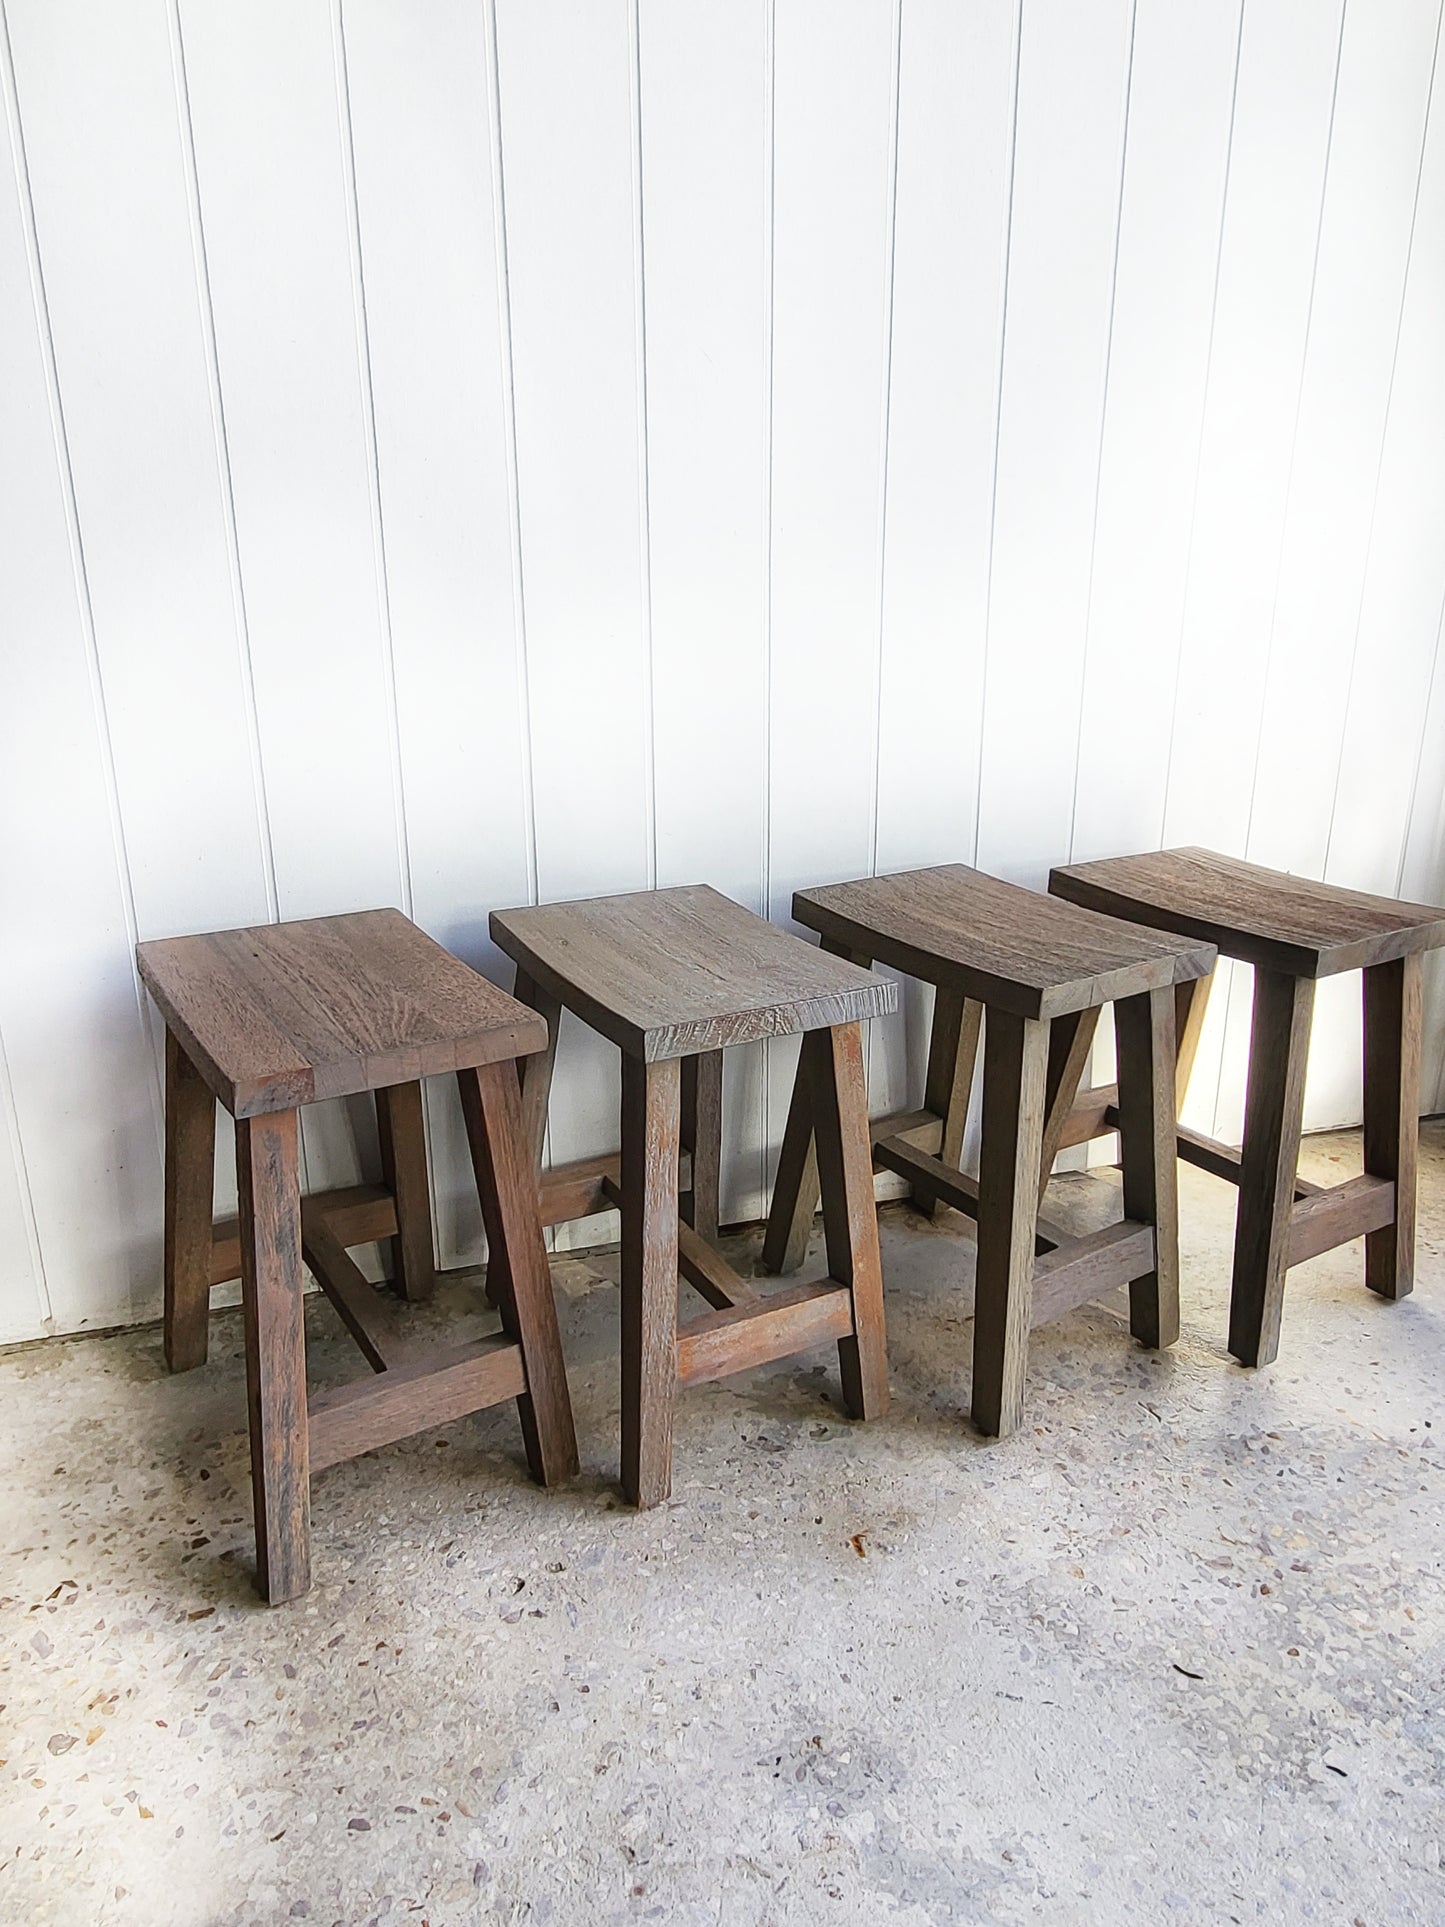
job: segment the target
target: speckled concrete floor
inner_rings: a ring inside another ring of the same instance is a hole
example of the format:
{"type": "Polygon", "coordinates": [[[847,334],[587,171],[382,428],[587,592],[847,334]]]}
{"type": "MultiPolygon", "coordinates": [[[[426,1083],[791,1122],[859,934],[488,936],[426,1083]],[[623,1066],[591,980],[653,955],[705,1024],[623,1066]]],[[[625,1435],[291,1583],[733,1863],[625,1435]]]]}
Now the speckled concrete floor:
{"type": "MultiPolygon", "coordinates": [[[[1419,1290],[1392,1308],[1363,1291],[1358,1244],[1293,1273],[1280,1363],[1256,1375],[1230,1365],[1223,1348],[1233,1193],[1184,1169],[1185,1335],[1168,1357],[1139,1353],[1107,1307],[1081,1312],[1034,1337],[1027,1426],[1007,1444],[983,1445],[966,1426],[969,1233],[892,1206],[883,1213],[895,1407],[871,1428],[839,1419],[832,1357],[795,1361],[687,1395],[679,1410],[674,1500],[641,1517],[615,1501],[615,1300],[604,1259],[557,1264],[585,1471],[557,1494],[529,1486],[508,1408],[336,1469],[316,1483],[316,1588],[298,1606],[270,1612],[252,1597],[240,1322],[218,1314],[207,1368],[168,1380],[156,1331],[48,1345],[0,1359],[0,1449],[10,1470],[0,1541],[0,1917],[9,1922],[80,1923],[688,1923],[1337,1922],[1349,1927],[1444,1921],[1441,1682],[1445,1125],[1427,1125],[1419,1290]]],[[[320,1303],[311,1309],[317,1376],[350,1376],[354,1356],[320,1303]]],[[[1357,1144],[1312,1139],[1305,1168],[1330,1180],[1357,1168],[1357,1144]]],[[[456,1286],[436,1323],[482,1328],[472,1288],[456,1286]]],[[[1060,1179],[1050,1202],[1064,1213],[1083,1180],[1060,1179]]]]}

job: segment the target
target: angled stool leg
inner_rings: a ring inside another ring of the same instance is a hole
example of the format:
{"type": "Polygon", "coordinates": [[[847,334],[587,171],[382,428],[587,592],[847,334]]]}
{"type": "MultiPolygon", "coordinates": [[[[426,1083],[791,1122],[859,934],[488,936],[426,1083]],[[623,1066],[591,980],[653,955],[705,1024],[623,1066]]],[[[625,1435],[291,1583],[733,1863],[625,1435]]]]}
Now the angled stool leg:
{"type": "Polygon", "coordinates": [[[621,1341],[622,1480],[625,1496],[639,1508],[658,1504],[670,1494],[673,1408],[677,1376],[678,1176],[681,1071],[679,1059],[646,1063],[625,1053],[622,1060],[621,1341]]]}
{"type": "Polygon", "coordinates": [[[1176,1047],[1175,1088],[1176,1114],[1182,1109],[1200,1041],[1215,973],[1211,971],[1208,975],[1177,985],[1175,989],[1175,1025],[1176,1047]]]}
{"type": "Polygon", "coordinates": [[[540,1172],[545,1139],[550,1091],[554,1070],[561,1016],[561,1002],[519,970],[516,975],[514,993],[519,1001],[538,1011],[547,1023],[548,1043],[545,1049],[517,1059],[517,1073],[520,1081],[524,1143],[536,1170],[540,1172]]]}
{"type": "Polygon", "coordinates": [[[296,1112],[289,1111],[236,1120],[236,1148],[253,1496],[259,1590],[272,1605],[304,1594],[310,1583],[309,1466],[302,1288],[302,1267],[296,1112]]]}
{"type": "MultiPolygon", "coordinates": [[[[961,1167],[965,1131],[984,1007],[955,989],[940,985],[936,992],[926,1073],[924,1107],[943,1119],[938,1157],[954,1171],[961,1167]]],[[[931,1198],[919,1202],[918,1207],[926,1216],[936,1216],[939,1200],[931,1198]]]]}
{"type": "Polygon", "coordinates": [[[431,1299],[435,1284],[435,1266],[421,1084],[415,1081],[375,1090],[379,1142],[384,1182],[394,1196],[398,1225],[397,1236],[391,1240],[394,1285],[403,1297],[415,1303],[431,1299]]]}
{"type": "Polygon", "coordinates": [[[524,1137],[521,1093],[512,1063],[500,1062],[457,1073],[488,1245],[490,1267],[501,1266],[496,1299],[506,1333],[520,1344],[527,1391],[517,1402],[530,1472],[539,1484],[552,1485],[570,1477],[578,1469],[578,1456],[555,1306],[538,1211],[536,1179],[524,1137]]]}
{"type": "Polygon", "coordinates": [[[1049,1026],[1049,1052],[1046,1079],[1045,1112],[1040,1161],[1040,1197],[1047,1186],[1088,1060],[1101,1011],[1096,1007],[1059,1016],[1049,1026]]]}
{"type": "Polygon", "coordinates": [[[974,1422],[985,1435],[1007,1436],[1021,1419],[1032,1304],[1032,1291],[1050,1025],[1046,1020],[1021,1017],[995,1007],[989,1010],[985,1031],[984,1072],[971,1411],[974,1422]]]}
{"type": "Polygon", "coordinates": [[[1413,1290],[1422,1008],[1421,956],[1414,954],[1364,970],[1364,1172],[1392,1180],[1395,1186],[1394,1221],[1366,1236],[1366,1285],[1390,1300],[1404,1297],[1413,1290]]]}
{"type": "Polygon", "coordinates": [[[691,1155],[691,1187],[682,1200],[683,1217],[710,1244],[717,1240],[719,1218],[723,1053],[719,1050],[696,1054],[682,1060],[681,1085],[681,1142],[691,1155]]]}
{"type": "Polygon", "coordinates": [[[1305,1072],[1315,991],[1314,981],[1259,967],[1256,971],[1230,1312],[1229,1351],[1248,1367],[1268,1364],[1277,1356],[1302,1121],[1305,1072]]]}
{"type": "Polygon", "coordinates": [[[1118,1064],[1118,1098],[1124,1217],[1155,1227],[1155,1265],[1152,1272],[1130,1281],[1130,1328],[1137,1341],[1152,1350],[1173,1344],[1179,1335],[1179,1280],[1175,1084],[1175,991],[1165,988],[1119,1001],[1115,1007],[1118,1064]]]}
{"type": "Polygon", "coordinates": [[[816,1151],[814,1141],[812,1097],[806,1062],[807,1040],[805,1036],[797,1068],[762,1251],[763,1266],[776,1276],[791,1274],[803,1264],[820,1194],[816,1151]]]}
{"type": "Polygon", "coordinates": [[[165,1079],[164,1278],[163,1344],[167,1365],[171,1372],[182,1372],[203,1364],[207,1358],[215,1138],[215,1099],[168,1028],[166,1038],[165,1079]]]}
{"type": "Polygon", "coordinates": [[[880,1256],[873,1186],[861,1025],[853,1022],[806,1033],[799,1071],[806,1075],[811,1089],[829,1275],[851,1289],[854,1333],[838,1341],[844,1404],[850,1416],[861,1419],[879,1417],[888,1409],[889,1395],[880,1256]]]}

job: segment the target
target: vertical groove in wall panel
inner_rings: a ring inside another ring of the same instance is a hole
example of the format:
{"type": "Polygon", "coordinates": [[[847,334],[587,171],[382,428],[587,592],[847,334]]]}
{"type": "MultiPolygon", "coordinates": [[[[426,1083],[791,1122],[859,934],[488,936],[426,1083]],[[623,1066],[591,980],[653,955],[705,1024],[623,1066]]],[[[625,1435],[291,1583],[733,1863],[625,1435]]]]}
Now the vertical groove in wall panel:
{"type": "MultiPolygon", "coordinates": [[[[235,12],[182,2],[181,14],[219,360],[281,915],[293,917],[402,902],[403,882],[393,784],[393,730],[377,563],[364,393],[358,375],[356,300],[332,23],[325,8],[297,11],[274,0],[235,12]]],[[[317,1184],[349,1182],[372,1167],[375,1125],[369,1100],[308,1109],[304,1126],[310,1179],[317,1184]]]]}
{"type": "MultiPolygon", "coordinates": [[[[1381,5],[1347,11],[1289,499],[1274,600],[1247,852],[1252,860],[1297,873],[1322,876],[1347,714],[1354,649],[1414,219],[1439,8],[1436,0],[1384,0],[1381,5]]],[[[1314,1020],[1305,1128],[1323,1128],[1360,1115],[1360,1001],[1356,982],[1322,984],[1314,1020]]],[[[1235,1087],[1224,1103],[1242,1114],[1242,1069],[1234,1054],[1225,1073],[1235,1087]]]]}
{"type": "MultiPolygon", "coordinates": [[[[760,725],[762,752],[760,778],[760,848],[761,899],[756,907],[763,916],[771,916],[771,890],[772,628],[773,484],[774,448],[773,432],[775,279],[776,71],[777,0],[765,0],[765,90],[763,240],[764,312],[762,348],[764,388],[762,430],[764,446],[763,520],[764,528],[763,682],[760,725]]],[[[768,1149],[782,1133],[781,1115],[775,1131],[773,1120],[774,1090],[784,1103],[782,1076],[774,1073],[772,1044],[766,1040],[760,1046],[758,1116],[761,1183],[770,1200],[772,1180],[768,1149]]]]}
{"type": "Polygon", "coordinates": [[[1133,10],[1126,0],[1084,11],[1051,0],[1023,8],[991,584],[978,857],[983,868],[1036,885],[1069,847],[1077,748],[1094,504],[1098,481],[1133,10]]]}
{"type": "MultiPolygon", "coordinates": [[[[380,509],[384,534],[398,748],[406,808],[412,915],[440,941],[499,981],[510,984],[510,966],[489,942],[486,914],[530,895],[523,711],[518,673],[500,264],[497,251],[490,118],[477,110],[489,89],[484,20],[466,0],[450,0],[421,16],[372,0],[346,0],[345,40],[380,509]]],[[[479,1255],[482,1233],[453,1080],[436,1080],[428,1089],[440,1246],[446,1264],[479,1255]]]]}
{"type": "Polygon", "coordinates": [[[75,0],[12,0],[9,9],[18,85],[34,107],[27,112],[27,151],[42,253],[104,699],[139,932],[144,937],[265,919],[267,903],[212,420],[204,335],[199,322],[184,149],[178,135],[169,22],[163,11],[93,10],[75,0]]]}
{"type": "Polygon", "coordinates": [[[1102,445],[1071,855],[1077,861],[1151,846],[1163,816],[1173,701],[1194,486],[1197,473],[1239,26],[1239,7],[1221,8],[1209,0],[1140,0],[1136,24],[1114,308],[1112,365],[1102,445]]]}
{"type": "MultiPolygon", "coordinates": [[[[1326,879],[1351,887],[1435,902],[1445,900],[1445,846],[1438,841],[1437,804],[1445,774],[1436,753],[1444,724],[1438,706],[1441,608],[1445,598],[1445,360],[1439,344],[1445,339],[1445,65],[1437,13],[1430,105],[1414,198],[1413,236],[1404,288],[1371,526],[1325,865],[1326,879]]],[[[1425,1110],[1435,1108],[1442,1024],[1441,981],[1433,968],[1427,977],[1427,1060],[1420,1099],[1425,1110]]],[[[1352,1072],[1358,1060],[1348,1032],[1330,1039],[1330,1055],[1317,1061],[1317,1078],[1331,1065],[1352,1072]]]]}
{"type": "MultiPolygon", "coordinates": [[[[1167,844],[1197,842],[1242,855],[1263,698],[1264,663],[1283,531],[1298,400],[1304,360],[1340,42],[1341,9],[1307,0],[1268,0],[1245,7],[1227,196],[1162,840],[1167,844]]],[[[1220,1114],[1217,1102],[1226,1027],[1241,1058],[1248,1024],[1249,973],[1221,968],[1195,1070],[1191,1109],[1226,1136],[1240,1121],[1220,1114]]]]}
{"type": "MultiPolygon", "coordinates": [[[[640,10],[641,181],[646,269],[646,343],[657,883],[708,882],[757,911],[765,909],[761,863],[766,710],[765,183],[767,13],[762,0],[682,11],[662,0],[644,0],[640,10]]],[[[762,1050],[731,1050],[726,1057],[724,1213],[730,1220],[759,1216],[764,1206],[757,1119],[762,1050]]]]}
{"type": "MultiPolygon", "coordinates": [[[[0,840],[0,899],[17,919],[15,937],[0,947],[0,1028],[5,1034],[11,1098],[53,1325],[62,1330],[136,1320],[155,1311],[159,1281],[157,1090],[133,965],[134,925],[74,493],[5,13],[0,9],[0,85],[13,170],[0,197],[0,405],[0,580],[5,584],[7,628],[18,644],[7,655],[6,701],[0,705],[0,762],[13,832],[0,840]]],[[[3,1316],[8,1337],[39,1336],[39,1306],[6,1286],[3,1316]]],[[[33,111],[44,111],[44,88],[31,90],[33,111]]]]}
{"type": "MultiPolygon", "coordinates": [[[[633,61],[628,0],[547,0],[541,5],[504,0],[498,7],[498,48],[521,528],[524,548],[539,890],[544,900],[647,887],[650,849],[647,630],[643,580],[635,252],[633,61]]],[[[616,1052],[569,1018],[563,1027],[551,1121],[552,1150],[560,1160],[616,1145],[618,1093],[616,1052]]],[[[566,1237],[585,1242],[593,1229],[580,1224],[566,1237]]]]}
{"type": "MultiPolygon", "coordinates": [[[[887,10],[858,0],[844,6],[787,0],[776,16],[771,561],[770,912],[786,921],[795,887],[867,872],[870,856],[877,694],[879,524],[882,488],[879,400],[885,376],[886,319],[880,294],[888,258],[892,24],[887,10]]],[[[797,1053],[775,1047],[769,1066],[771,1121],[781,1123],[797,1053]]]]}
{"type": "MultiPolygon", "coordinates": [[[[904,14],[900,53],[886,521],[882,588],[876,869],[886,872],[932,863],[972,861],[975,843],[980,719],[1011,142],[1015,41],[1014,0],[963,10],[942,0],[910,0],[904,14]]],[[[874,1103],[887,1110],[918,1099],[929,1000],[906,987],[900,1017],[873,1024],[874,1103]]]]}
{"type": "MultiPolygon", "coordinates": [[[[348,0],[346,32],[380,486],[384,510],[399,748],[407,802],[414,914],[440,941],[504,982],[510,974],[486,935],[486,912],[529,895],[523,714],[517,660],[499,275],[489,124],[475,112],[490,69],[482,18],[458,3],[413,20],[391,8],[348,0]]],[[[455,1093],[449,1081],[428,1088],[440,1249],[447,1264],[480,1255],[480,1223],[455,1093]]]]}

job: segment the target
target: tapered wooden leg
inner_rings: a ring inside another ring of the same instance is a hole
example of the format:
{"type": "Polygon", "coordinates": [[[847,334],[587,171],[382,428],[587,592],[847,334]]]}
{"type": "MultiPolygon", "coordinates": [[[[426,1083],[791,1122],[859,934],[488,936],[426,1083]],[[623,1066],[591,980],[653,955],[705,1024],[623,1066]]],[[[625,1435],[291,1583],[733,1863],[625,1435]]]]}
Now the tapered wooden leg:
{"type": "Polygon", "coordinates": [[[497,1302],[506,1333],[520,1344],[528,1389],[517,1401],[529,1469],[539,1484],[551,1485],[571,1477],[578,1469],[578,1455],[555,1305],[539,1215],[536,1176],[525,1138],[521,1094],[513,1065],[504,1062],[458,1072],[458,1082],[488,1244],[489,1272],[498,1267],[497,1302]]]}
{"type": "Polygon", "coordinates": [[[1211,971],[1208,975],[1177,985],[1175,989],[1175,1026],[1176,1048],[1175,1073],[1175,1101],[1176,1115],[1182,1110],[1199,1045],[1215,972],[1211,971]]]}
{"type": "Polygon", "coordinates": [[[411,1302],[430,1300],[435,1286],[435,1267],[421,1085],[417,1081],[379,1089],[375,1093],[379,1141],[384,1181],[394,1196],[399,1232],[391,1241],[393,1280],[398,1291],[411,1302]]]}
{"type": "Polygon", "coordinates": [[[622,1484],[626,1498],[640,1508],[658,1504],[670,1495],[672,1423],[677,1372],[678,1176],[681,1071],[678,1059],[646,1064],[625,1053],[622,1060],[621,1349],[622,1484]]]}
{"type": "Polygon", "coordinates": [[[203,1365],[207,1357],[215,1140],[215,1099],[169,1029],[166,1038],[165,1083],[164,1271],[163,1343],[167,1366],[174,1373],[203,1365]]]}
{"type": "Polygon", "coordinates": [[[1021,1418],[1032,1303],[1032,1287],[1050,1026],[1046,1020],[1023,1018],[994,1007],[988,1011],[985,1039],[973,1360],[972,1417],[983,1433],[1003,1437],[1015,1430],[1021,1418]]]}
{"type": "Polygon", "coordinates": [[[691,1188],[682,1201],[683,1217],[708,1242],[716,1241],[719,1219],[723,1054],[720,1050],[695,1055],[682,1060],[681,1121],[682,1145],[691,1153],[691,1188]]]}
{"type": "Polygon", "coordinates": [[[1155,1227],[1155,1270],[1130,1282],[1130,1322],[1132,1334],[1144,1346],[1155,1349],[1171,1345],[1179,1336],[1179,1279],[1175,1087],[1175,996],[1169,987],[1119,1001],[1115,1008],[1124,1217],[1155,1227]]]}
{"type": "Polygon", "coordinates": [[[796,1271],[803,1263],[820,1195],[817,1160],[814,1142],[812,1096],[806,1066],[806,1038],[799,1060],[784,1134],[762,1252],[763,1265],[770,1274],[782,1276],[796,1271]]]}
{"type": "Polygon", "coordinates": [[[1367,1174],[1389,1179],[1396,1185],[1394,1222],[1366,1236],[1366,1285],[1391,1300],[1404,1297],[1413,1290],[1422,1004],[1420,956],[1413,955],[1364,970],[1364,1169],[1367,1174]]]}
{"type": "MultiPolygon", "coordinates": [[[[956,1171],[961,1165],[966,1123],[983,1013],[982,1005],[966,998],[956,989],[940,985],[936,991],[925,1084],[924,1107],[942,1118],[943,1126],[938,1157],[956,1171]]],[[[918,1208],[929,1217],[936,1215],[940,1203],[935,1197],[918,1201],[918,1208]]]]}
{"type": "Polygon", "coordinates": [[[517,999],[540,1013],[548,1025],[548,1044],[544,1050],[517,1059],[517,1069],[521,1090],[524,1143],[535,1169],[540,1173],[545,1139],[550,1091],[553,1076],[561,1016],[561,1002],[519,970],[513,987],[517,999]]]}
{"type": "Polygon", "coordinates": [[[1315,991],[1314,979],[1298,978],[1260,967],[1256,969],[1244,1133],[1241,1159],[1228,1349],[1243,1365],[1266,1365],[1277,1356],[1302,1121],[1305,1071],[1315,991]]]}
{"type": "Polygon", "coordinates": [[[237,1180],[258,1587],[271,1605],[302,1595],[310,1585],[309,1473],[296,1112],[290,1111],[236,1121],[237,1180]]]}
{"type": "Polygon", "coordinates": [[[1062,1015],[1051,1022],[1040,1167],[1040,1194],[1047,1187],[1088,1060],[1100,1014],[1098,1007],[1062,1015]]]}
{"type": "Polygon", "coordinates": [[[854,1333],[838,1342],[844,1406],[852,1418],[866,1419],[881,1416],[888,1409],[889,1393],[880,1255],[873,1185],[861,1024],[851,1022],[806,1034],[801,1065],[811,1089],[829,1276],[851,1288],[854,1333]]]}

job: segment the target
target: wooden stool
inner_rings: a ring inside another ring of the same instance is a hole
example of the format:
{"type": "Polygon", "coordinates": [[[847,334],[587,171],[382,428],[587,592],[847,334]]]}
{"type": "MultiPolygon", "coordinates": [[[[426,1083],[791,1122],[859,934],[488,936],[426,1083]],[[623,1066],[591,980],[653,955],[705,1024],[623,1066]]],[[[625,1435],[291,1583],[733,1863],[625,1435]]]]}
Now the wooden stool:
{"type": "MultiPolygon", "coordinates": [[[[1178,1335],[1177,1217],[1173,1141],[1174,986],[1211,970],[1214,948],[1089,914],[962,866],[952,865],[798,892],[793,917],[820,932],[824,947],[861,965],[876,960],[937,986],[923,1110],[880,1119],[871,1126],[874,1163],[909,1180],[915,1200],[930,1210],[941,1200],[978,1220],[971,1410],[975,1422],[987,1435],[1008,1435],[1021,1421],[1028,1332],[1122,1283],[1130,1284],[1131,1332],[1146,1347],[1168,1346],[1178,1335]],[[1039,1214],[1039,1207],[1088,1054],[1101,1005],[1117,998],[1124,1219],[1102,1231],[1077,1239],[1039,1214]],[[980,1174],[977,1184],[958,1170],[981,1021],[986,1008],[980,1174]]],[[[763,1256],[781,1271],[801,1261],[818,1196],[810,1093],[799,1081],[789,1118],[763,1256]]]]}
{"type": "Polygon", "coordinates": [[[673,1404],[676,1390],[837,1340],[846,1409],[860,1419],[884,1412],[888,1394],[878,1242],[871,1201],[861,1020],[896,1007],[896,988],[781,931],[705,885],[492,913],[492,938],[517,964],[516,995],[546,1017],[550,1048],[522,1064],[523,1111],[538,1167],[561,1007],[571,1010],[622,1051],[621,1156],[572,1163],[548,1173],[541,1187],[543,1220],[552,1224],[616,1206],[622,1218],[622,1483],[630,1502],[648,1507],[669,1496],[673,1404]],[[829,1279],[762,1298],[713,1249],[717,1212],[723,1046],[802,1032],[802,1064],[817,1106],[829,1279]],[[713,1309],[678,1326],[679,1273],[713,1309]]]}
{"type": "MultiPolygon", "coordinates": [[[[1381,898],[1289,875],[1194,847],[1054,869],[1049,889],[1073,902],[1206,939],[1255,968],[1253,1015],[1242,1152],[1180,1127],[1177,1154],[1239,1186],[1229,1334],[1230,1353],[1246,1366],[1268,1364],[1277,1354],[1287,1268],[1363,1234],[1366,1239],[1366,1285],[1388,1299],[1404,1297],[1413,1287],[1421,1016],[1421,953],[1445,943],[1445,910],[1381,898]],[[1298,1176],[1305,1075],[1316,979],[1359,968],[1364,974],[1364,1175],[1328,1189],[1298,1176]]],[[[1071,1127],[1074,1142],[1113,1127],[1112,1092],[1106,1088],[1089,1093],[1071,1127]]],[[[1180,1096],[1188,1075],[1209,989],[1198,983],[1181,1029],[1180,1096]]]]}
{"type": "Polygon", "coordinates": [[[166,1020],[165,1273],[164,1345],[173,1372],[205,1362],[209,1286],[242,1278],[259,1589],[272,1604],[296,1597],[310,1585],[309,1476],[324,1467],[512,1397],[517,1400],[531,1473],[546,1485],[577,1469],[575,1437],[513,1059],[546,1048],[545,1026],[514,1000],[447,953],[394,909],[140,944],[140,973],[166,1020]],[[399,1292],[413,1301],[431,1295],[434,1272],[420,1078],[457,1073],[489,1247],[489,1277],[497,1283],[505,1334],[444,1352],[420,1353],[402,1337],[396,1311],[357,1268],[346,1247],[389,1238],[399,1292]],[[299,1198],[297,1106],[374,1090],[386,1182],[299,1198]],[[306,1398],[302,1287],[304,1259],[378,1376],[306,1398]],[[235,1116],[239,1220],[212,1225],[215,1099],[235,1116]]]}

